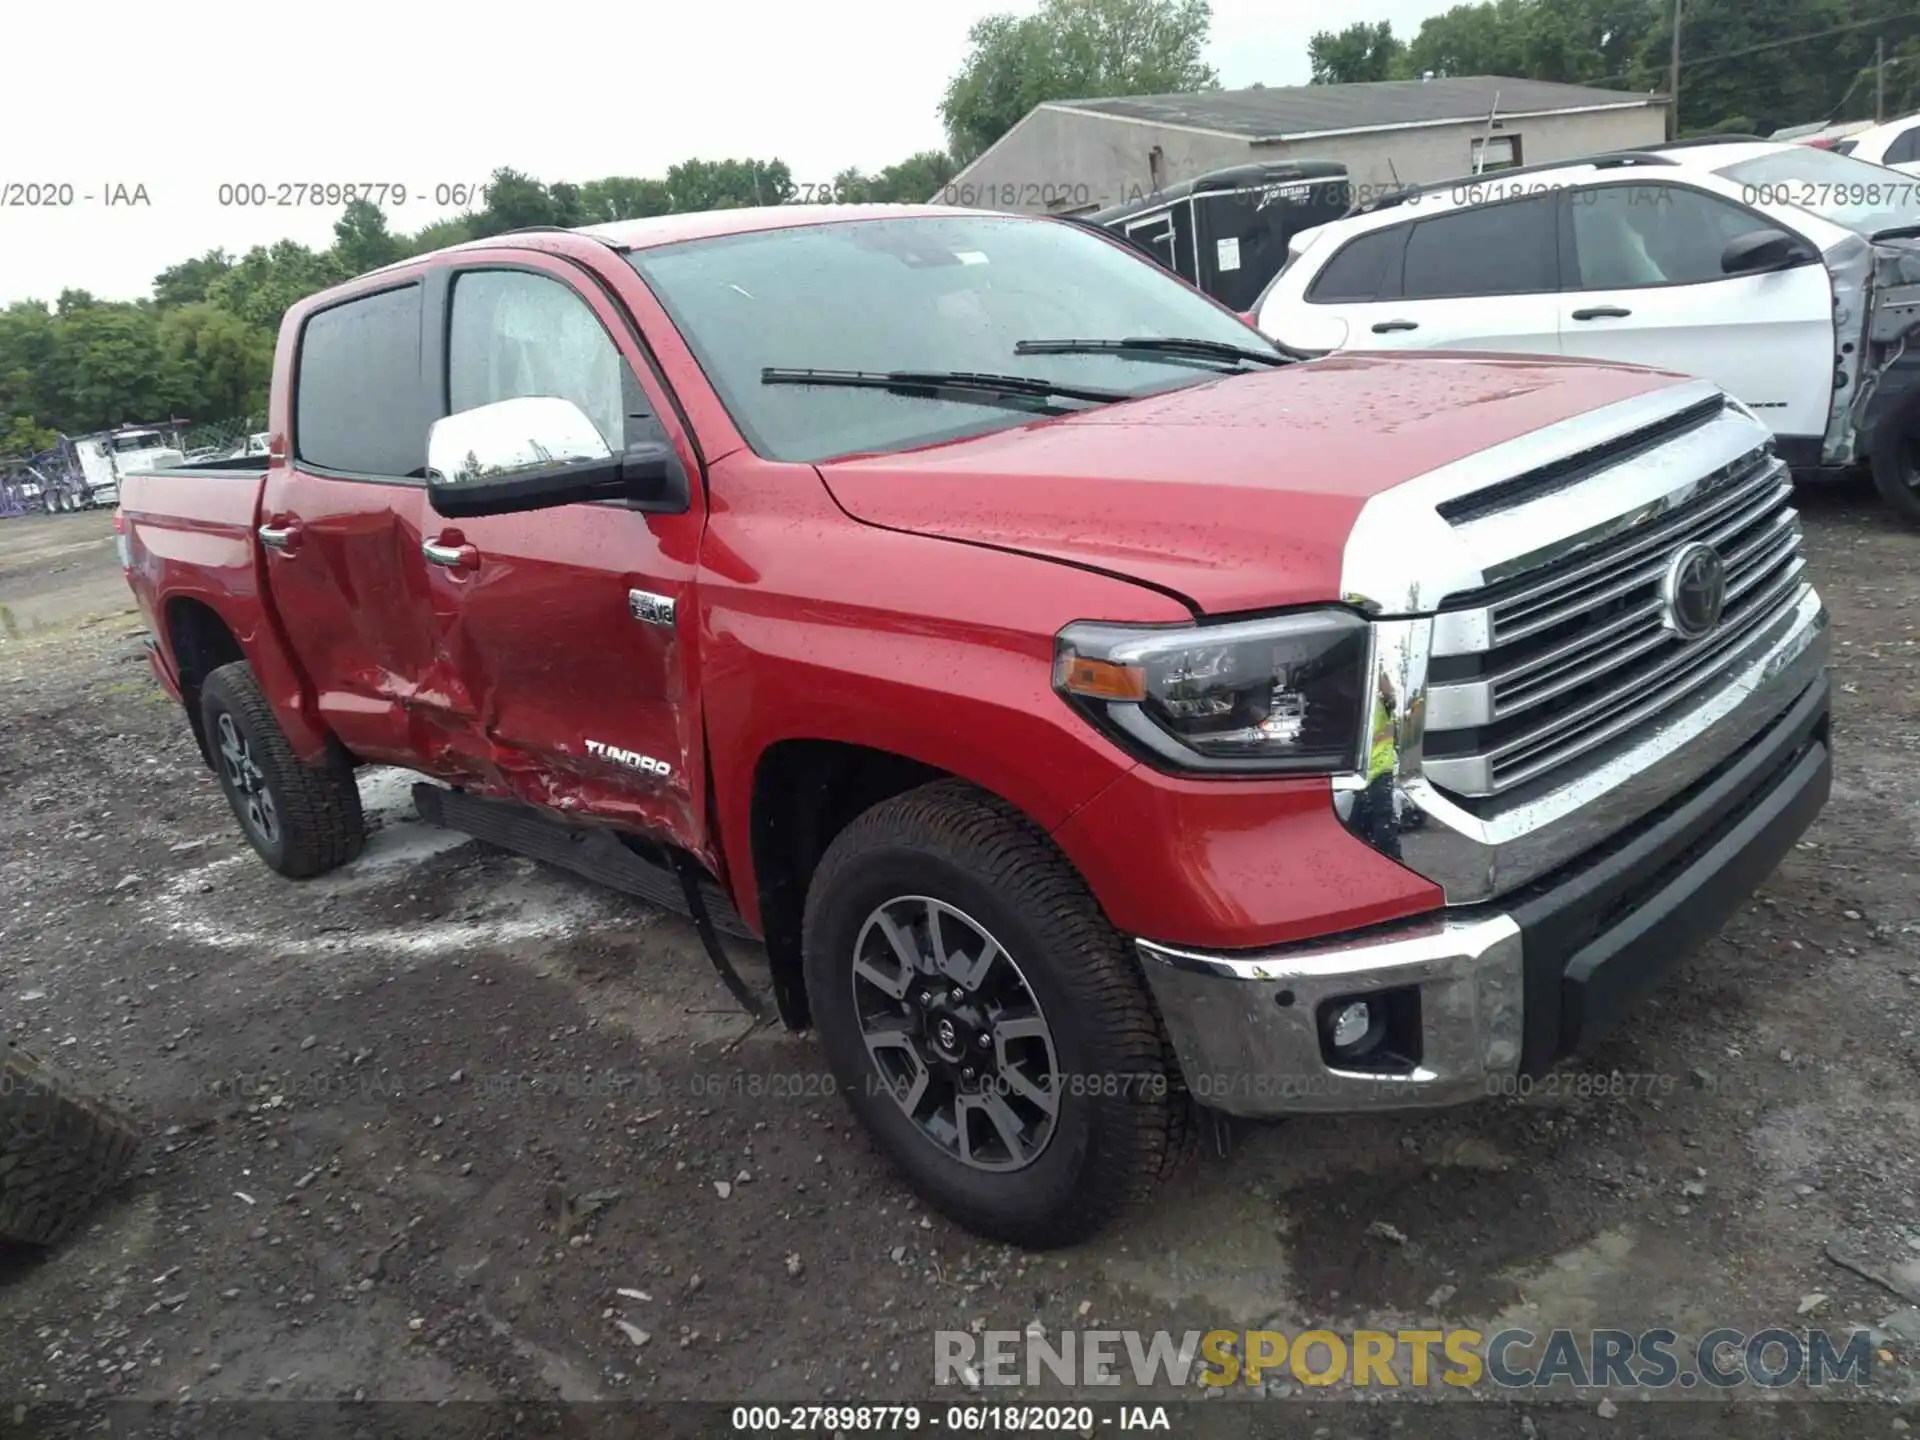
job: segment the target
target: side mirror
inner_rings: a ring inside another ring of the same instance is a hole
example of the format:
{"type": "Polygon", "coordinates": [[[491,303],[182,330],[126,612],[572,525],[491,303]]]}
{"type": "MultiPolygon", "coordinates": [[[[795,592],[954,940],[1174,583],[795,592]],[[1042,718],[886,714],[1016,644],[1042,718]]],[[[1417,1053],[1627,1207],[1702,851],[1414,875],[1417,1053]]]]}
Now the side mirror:
{"type": "Polygon", "coordinates": [[[558,397],[520,397],[480,406],[435,420],[428,435],[426,477],[429,501],[436,513],[453,518],[522,512],[587,501],[625,500],[646,511],[677,513],[687,509],[689,492],[686,474],[670,445],[657,442],[636,445],[617,457],[587,415],[573,402],[558,397]]]}
{"type": "Polygon", "coordinates": [[[1767,228],[1736,237],[1722,250],[1721,269],[1727,275],[1765,272],[1787,268],[1816,258],[1805,244],[1782,230],[1767,228]]]}

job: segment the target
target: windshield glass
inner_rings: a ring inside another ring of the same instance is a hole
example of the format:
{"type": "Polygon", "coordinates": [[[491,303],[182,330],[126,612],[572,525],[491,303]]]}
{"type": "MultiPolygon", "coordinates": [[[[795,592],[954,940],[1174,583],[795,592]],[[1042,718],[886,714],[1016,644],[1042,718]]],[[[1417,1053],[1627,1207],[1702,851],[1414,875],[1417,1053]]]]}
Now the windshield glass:
{"type": "Polygon", "coordinates": [[[143,431],[122,433],[113,437],[113,448],[118,452],[124,452],[162,447],[161,438],[157,432],[143,431]]]}
{"type": "Polygon", "coordinates": [[[989,215],[858,220],[757,232],[637,251],[628,257],[675,321],[733,419],[758,454],[792,462],[898,450],[1031,422],[1031,416],[952,399],[929,399],[874,390],[762,384],[762,368],[959,371],[1030,376],[1065,385],[1116,389],[1135,395],[1215,378],[1222,371],[1151,354],[1017,354],[1019,340],[1184,337],[1271,350],[1258,335],[1153,265],[1072,224],[989,215]]]}
{"type": "Polygon", "coordinates": [[[1721,168],[1715,173],[1742,186],[1743,196],[1749,203],[1793,205],[1866,236],[1896,226],[1920,224],[1920,179],[1826,149],[1794,144],[1783,150],[1721,168]]]}

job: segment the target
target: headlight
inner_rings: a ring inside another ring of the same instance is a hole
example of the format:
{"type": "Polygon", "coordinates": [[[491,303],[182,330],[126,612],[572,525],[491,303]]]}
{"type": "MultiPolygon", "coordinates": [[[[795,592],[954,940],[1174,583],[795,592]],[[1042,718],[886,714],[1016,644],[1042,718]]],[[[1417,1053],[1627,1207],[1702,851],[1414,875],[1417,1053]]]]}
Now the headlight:
{"type": "Polygon", "coordinates": [[[1054,688],[1120,743],[1163,765],[1204,772],[1326,774],[1360,769],[1364,746],[1362,711],[1369,650],[1369,623],[1349,610],[1326,609],[1209,626],[1156,628],[1084,623],[1070,625],[1057,636],[1054,688]]]}

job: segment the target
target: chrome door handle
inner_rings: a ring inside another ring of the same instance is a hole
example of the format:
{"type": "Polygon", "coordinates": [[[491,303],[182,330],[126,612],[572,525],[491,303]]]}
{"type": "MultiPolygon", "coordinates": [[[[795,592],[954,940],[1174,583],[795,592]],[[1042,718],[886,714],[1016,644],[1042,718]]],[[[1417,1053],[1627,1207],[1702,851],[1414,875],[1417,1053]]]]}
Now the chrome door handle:
{"type": "Polygon", "coordinates": [[[296,528],[290,525],[278,527],[262,523],[257,529],[257,537],[264,547],[284,553],[291,549],[296,528]]]}
{"type": "Polygon", "coordinates": [[[480,559],[476,546],[466,543],[448,545],[424,540],[421,547],[424,557],[432,564],[451,569],[466,569],[477,568],[480,559]]]}

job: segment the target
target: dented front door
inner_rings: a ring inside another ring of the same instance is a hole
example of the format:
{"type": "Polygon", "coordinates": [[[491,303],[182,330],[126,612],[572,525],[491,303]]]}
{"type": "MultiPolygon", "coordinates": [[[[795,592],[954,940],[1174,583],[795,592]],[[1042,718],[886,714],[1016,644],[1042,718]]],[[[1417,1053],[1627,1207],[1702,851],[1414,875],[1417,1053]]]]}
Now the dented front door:
{"type": "MultiPolygon", "coordinates": [[[[448,520],[426,508],[422,545],[440,619],[440,663],[476,718],[457,742],[500,793],[621,823],[700,851],[703,792],[690,590],[705,504],[697,481],[687,513],[650,516],[615,502],[578,504],[524,513],[448,520]]],[[[448,269],[431,291],[432,321],[445,343],[445,414],[523,395],[556,395],[579,404],[617,453],[639,440],[666,439],[678,446],[690,475],[697,475],[689,448],[646,369],[624,319],[570,263],[548,255],[488,252],[484,260],[448,269]]]]}

